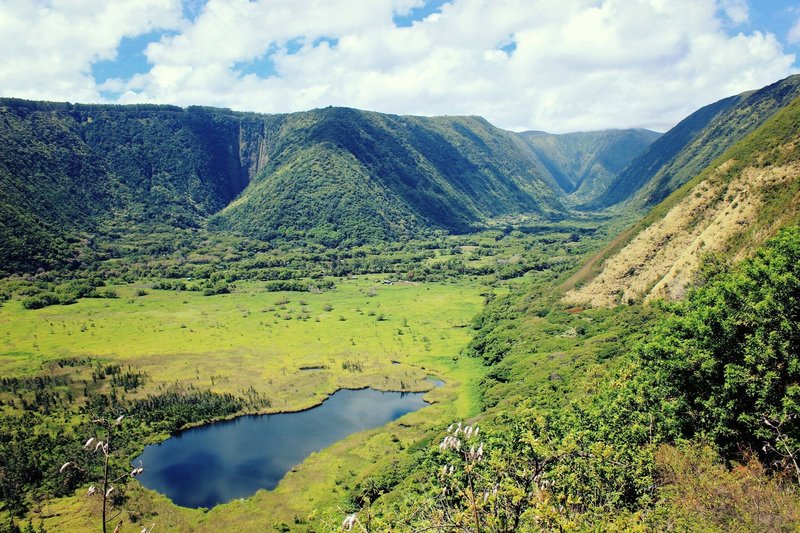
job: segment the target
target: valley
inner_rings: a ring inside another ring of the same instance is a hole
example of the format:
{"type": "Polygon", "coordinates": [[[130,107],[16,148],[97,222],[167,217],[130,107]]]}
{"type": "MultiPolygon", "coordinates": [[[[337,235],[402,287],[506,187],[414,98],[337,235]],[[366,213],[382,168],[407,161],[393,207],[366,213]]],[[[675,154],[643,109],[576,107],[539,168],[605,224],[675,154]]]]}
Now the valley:
{"type": "Polygon", "coordinates": [[[0,451],[0,526],[13,532],[30,525],[49,531],[96,530],[106,499],[121,527],[184,531],[336,531],[353,515],[365,531],[471,530],[728,530],[791,529],[800,523],[796,470],[798,388],[799,239],[798,76],[761,88],[704,107],[664,134],[638,129],[554,135],[500,130],[479,117],[413,117],[335,108],[268,116],[214,108],[143,105],[115,106],[0,100],[0,451]],[[274,488],[206,508],[181,507],[125,474],[144,449],[182,430],[250,414],[299,412],[318,405],[339,390],[362,389],[423,394],[429,406],[344,438],[293,466],[274,488]],[[104,458],[120,477],[105,499],[88,488],[104,477],[104,458]],[[98,454],[85,444],[100,422],[113,446],[98,454]],[[732,494],[736,503],[725,508],[707,494],[732,494]]]}
{"type": "MultiPolygon", "coordinates": [[[[90,265],[91,269],[77,277],[41,279],[8,278],[3,289],[27,296],[10,299],[0,309],[2,375],[19,377],[0,393],[8,421],[34,414],[36,427],[57,429],[62,436],[37,462],[80,446],[78,435],[90,429],[78,414],[122,409],[129,414],[126,429],[133,434],[120,451],[118,462],[141,451],[143,444],[158,442],[175,430],[241,414],[291,412],[315,406],[339,389],[373,388],[394,391],[424,391],[431,407],[406,416],[382,429],[364,431],[312,456],[291,471],[275,490],[257,492],[243,508],[239,501],[214,507],[209,528],[245,520],[245,510],[255,532],[267,521],[292,524],[321,507],[332,508],[374,472],[401,460],[403,450],[446,420],[464,420],[481,412],[480,383],[486,372],[479,359],[464,354],[484,302],[519,292],[533,280],[545,285],[562,276],[605,239],[591,220],[498,230],[388,246],[370,245],[340,251],[298,248],[252,254],[242,250],[243,240],[210,236],[133,235],[121,243],[108,243],[98,250],[120,258],[90,265]],[[44,406],[33,384],[43,379],[59,384],[44,406]],[[151,240],[165,251],[159,256],[147,253],[151,240]],[[440,378],[447,384],[435,390],[428,377],[440,378]],[[69,411],[79,418],[62,419],[69,411]],[[118,253],[131,244],[131,253],[118,253]],[[337,271],[338,277],[319,273],[337,271]]],[[[126,506],[138,519],[158,515],[165,528],[204,530],[205,512],[177,508],[164,497],[130,482],[126,488],[126,506]]],[[[80,495],[49,503],[38,512],[47,528],[89,528],[95,514],[80,495]]],[[[35,492],[63,482],[52,471],[30,488],[35,492]]]]}

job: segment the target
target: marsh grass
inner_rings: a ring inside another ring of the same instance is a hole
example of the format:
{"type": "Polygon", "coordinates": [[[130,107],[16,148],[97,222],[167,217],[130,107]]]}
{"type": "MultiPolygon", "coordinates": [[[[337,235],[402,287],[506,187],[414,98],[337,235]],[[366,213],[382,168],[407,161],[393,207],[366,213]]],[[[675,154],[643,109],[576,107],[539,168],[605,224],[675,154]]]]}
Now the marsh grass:
{"type": "MultiPolygon", "coordinates": [[[[97,363],[143,373],[144,384],[127,394],[130,399],[177,388],[209,389],[241,396],[252,390],[271,399],[269,411],[288,411],[314,406],[337,389],[370,386],[385,390],[431,390],[425,398],[435,403],[422,414],[412,413],[382,429],[362,432],[311,456],[288,475],[274,491],[262,491],[244,501],[231,502],[206,512],[176,507],[164,497],[132,483],[127,490],[133,513],[147,520],[157,515],[159,527],[165,530],[217,530],[264,531],[264,524],[292,523],[305,520],[315,509],[338,505],[347,500],[356,473],[365,471],[386,460],[388,452],[401,450],[424,437],[431,420],[465,418],[479,409],[477,387],[484,370],[479,360],[458,356],[473,331],[464,327],[482,307],[484,288],[478,282],[377,284],[366,276],[338,282],[335,291],[303,294],[302,302],[291,294],[267,292],[257,283],[239,283],[236,293],[206,297],[196,293],[155,290],[144,284],[114,286],[120,298],[103,300],[86,299],[69,306],[53,306],[31,312],[13,300],[0,308],[0,372],[23,376],[45,373],[72,376],[75,397],[81,398],[82,379],[90,387],[108,387],[109,379],[91,382],[97,363]],[[315,320],[280,320],[266,310],[281,300],[287,314],[306,313],[315,320]],[[427,375],[439,375],[447,385],[433,390],[427,375]],[[80,360],[88,364],[59,366],[62,361],[80,360]],[[377,321],[367,311],[383,313],[385,321],[377,321]],[[307,366],[325,367],[316,373],[301,370],[307,366]],[[134,297],[142,289],[148,291],[147,297],[134,297]],[[375,286],[375,296],[364,294],[375,286]],[[358,372],[347,362],[357,362],[358,372]]],[[[77,531],[93,525],[97,510],[85,499],[85,486],[72,497],[46,502],[43,512],[47,529],[77,531]]]]}
{"type": "Polygon", "coordinates": [[[366,277],[339,283],[335,291],[304,295],[302,305],[288,294],[265,292],[258,283],[242,284],[235,294],[206,297],[196,293],[151,290],[147,297],[128,302],[128,297],[143,289],[142,285],[113,287],[122,297],[111,300],[84,299],[71,306],[54,306],[34,311],[24,310],[18,302],[9,302],[0,309],[0,372],[6,375],[33,375],[50,359],[91,356],[132,366],[149,375],[153,384],[185,381],[220,392],[235,392],[252,386],[280,400],[279,407],[303,407],[310,393],[324,394],[341,387],[373,385],[383,389],[395,388],[399,380],[412,381],[411,370],[424,365],[436,370],[469,340],[469,331],[453,326],[469,321],[481,308],[480,286],[474,282],[455,284],[399,284],[377,288],[375,297],[365,297],[362,291],[375,285],[366,277]],[[306,315],[314,320],[282,320],[261,311],[279,300],[286,309],[283,315],[306,315]],[[323,374],[298,376],[299,367],[323,363],[333,369],[323,374]],[[362,372],[339,371],[344,361],[360,361],[362,372]],[[356,309],[379,312],[383,320],[360,314],[356,309]],[[212,375],[230,378],[212,382],[212,375]],[[405,364],[391,366],[392,358],[405,364]],[[405,323],[404,335],[396,334],[405,323]]]}

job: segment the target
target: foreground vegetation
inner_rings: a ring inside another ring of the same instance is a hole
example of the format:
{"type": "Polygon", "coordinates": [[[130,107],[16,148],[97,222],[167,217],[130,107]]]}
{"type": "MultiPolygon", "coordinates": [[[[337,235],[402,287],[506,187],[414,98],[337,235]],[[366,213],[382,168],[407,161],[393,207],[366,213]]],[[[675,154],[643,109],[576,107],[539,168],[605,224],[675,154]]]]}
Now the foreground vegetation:
{"type": "MultiPolygon", "coordinates": [[[[550,339],[540,343],[543,353],[532,348],[512,349],[501,360],[478,333],[471,346],[494,363],[482,385],[489,395],[499,387],[509,389],[479,418],[480,438],[471,425],[442,428],[436,440],[418,458],[419,474],[409,476],[404,488],[368,511],[378,528],[507,531],[538,529],[621,529],[726,531],[794,531],[800,524],[800,457],[798,327],[800,295],[800,229],[785,230],[753,259],[731,269],[710,262],[701,276],[699,287],[683,302],[652,308],[621,308],[611,311],[566,310],[546,313],[544,323],[589,323],[582,332],[569,328],[586,342],[582,350],[562,346],[570,360],[572,395],[556,394],[559,375],[537,376],[522,393],[523,402],[513,392],[518,374],[542,364],[551,365],[559,347],[550,339]],[[615,356],[602,348],[602,339],[590,325],[613,316],[629,325],[615,332],[629,349],[615,356]],[[592,364],[576,381],[574,367],[592,364]]],[[[505,315],[489,327],[493,332],[504,323],[506,339],[530,338],[537,327],[505,315]]],[[[494,309],[496,317],[509,307],[504,304],[494,309]]],[[[538,303],[521,304],[534,313],[538,303]]]]}
{"type": "MultiPolygon", "coordinates": [[[[410,276],[392,258],[414,256],[406,249],[351,253],[365,264],[395,265],[388,273],[297,278],[314,283],[302,291],[273,291],[274,280],[247,279],[234,258],[205,277],[144,278],[123,284],[125,274],[142,266],[135,259],[96,268],[107,278],[98,289],[113,297],[78,299],[74,304],[25,309],[31,287],[56,293],[69,282],[64,275],[5,280],[11,297],[0,309],[3,381],[0,385],[3,522],[9,531],[28,522],[52,530],[82,530],[98,523],[98,500],[85,497],[86,486],[100,474],[97,457],[81,447],[95,417],[124,415],[110,464],[122,470],[145,443],[157,441],[176,429],[248,412],[274,412],[309,407],[337,388],[369,386],[395,390],[430,390],[429,375],[446,380],[446,386],[427,393],[432,406],[381,428],[354,435],[311,457],[285,477],[277,489],[207,510],[183,509],[132,481],[122,486],[111,503],[124,510],[126,522],[184,530],[220,529],[330,531],[350,513],[368,530],[443,528],[491,531],[526,529],[589,529],[793,530],[798,524],[798,370],[796,328],[800,297],[800,230],[788,230],[754,259],[736,268],[710,259],[685,303],[588,309],[561,304],[558,283],[604,238],[602,232],[584,236],[551,228],[549,233],[510,231],[454,238],[424,249],[410,276]],[[205,284],[217,272],[234,276],[220,295],[186,288],[205,284]],[[505,276],[507,266],[534,264],[547,252],[548,268],[521,268],[522,275],[505,276]],[[67,460],[79,466],[60,475],[57,468],[67,460]]],[[[182,274],[198,265],[165,257],[182,274]]],[[[313,261],[300,252],[296,264],[313,261]]]]}

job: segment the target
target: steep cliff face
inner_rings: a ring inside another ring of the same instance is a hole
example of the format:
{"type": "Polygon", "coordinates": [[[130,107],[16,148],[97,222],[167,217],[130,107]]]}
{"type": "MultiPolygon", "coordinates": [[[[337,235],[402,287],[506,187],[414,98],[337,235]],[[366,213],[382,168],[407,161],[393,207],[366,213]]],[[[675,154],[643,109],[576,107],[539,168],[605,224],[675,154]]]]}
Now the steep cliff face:
{"type": "Polygon", "coordinates": [[[568,282],[567,287],[577,286],[566,294],[566,301],[597,306],[609,306],[634,300],[660,298],[681,298],[692,283],[705,255],[722,253],[726,259],[733,261],[747,256],[782,227],[800,222],[800,98],[796,100],[730,149],[697,177],[671,195],[642,221],[602,252],[581,272],[568,282]]]}
{"type": "Polygon", "coordinates": [[[17,271],[43,268],[70,261],[76,252],[74,244],[108,225],[114,225],[116,231],[162,225],[186,228],[202,226],[208,217],[226,206],[247,186],[259,164],[260,136],[247,131],[258,128],[239,117],[222,111],[197,108],[182,109],[168,106],[94,106],[33,102],[5,99],[0,101],[0,201],[3,222],[0,228],[0,252],[6,271],[17,271]]]}

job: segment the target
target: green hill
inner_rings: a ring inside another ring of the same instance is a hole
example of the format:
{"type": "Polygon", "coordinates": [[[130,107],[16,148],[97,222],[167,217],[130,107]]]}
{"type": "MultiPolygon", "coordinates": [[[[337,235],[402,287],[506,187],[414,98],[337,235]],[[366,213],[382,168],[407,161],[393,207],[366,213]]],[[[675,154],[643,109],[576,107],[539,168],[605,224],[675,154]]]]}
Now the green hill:
{"type": "Polygon", "coordinates": [[[634,207],[646,207],[655,205],[699,173],[726,150],[749,134],[800,94],[800,75],[795,75],[755,91],[745,93],[718,101],[695,112],[666,133],[626,167],[599,197],[584,204],[588,208],[601,208],[627,201],[634,207]]]}
{"type": "Polygon", "coordinates": [[[478,117],[404,117],[340,108],[329,108],[282,116],[265,147],[268,163],[238,199],[213,218],[213,226],[269,239],[288,236],[306,238],[331,245],[401,238],[435,229],[457,232],[468,231],[493,217],[522,213],[546,215],[563,213],[558,191],[546,184],[546,173],[513,134],[494,127],[478,117]]]}

